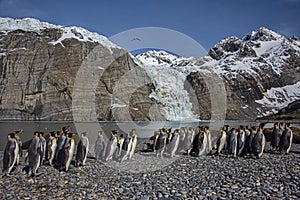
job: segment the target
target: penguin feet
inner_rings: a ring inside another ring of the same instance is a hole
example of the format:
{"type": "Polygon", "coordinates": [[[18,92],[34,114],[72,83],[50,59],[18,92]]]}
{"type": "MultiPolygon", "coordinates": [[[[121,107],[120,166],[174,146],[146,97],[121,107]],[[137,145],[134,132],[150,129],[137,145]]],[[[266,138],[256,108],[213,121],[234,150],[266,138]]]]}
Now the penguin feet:
{"type": "Polygon", "coordinates": [[[12,175],[11,174],[6,172],[6,173],[3,174],[3,177],[11,177],[12,175]]]}

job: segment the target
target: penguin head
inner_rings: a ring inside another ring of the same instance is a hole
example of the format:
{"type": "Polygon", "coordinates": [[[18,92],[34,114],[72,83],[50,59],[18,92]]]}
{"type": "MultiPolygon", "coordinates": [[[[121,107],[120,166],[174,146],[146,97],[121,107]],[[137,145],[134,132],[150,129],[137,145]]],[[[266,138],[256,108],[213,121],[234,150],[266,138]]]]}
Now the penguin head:
{"type": "Polygon", "coordinates": [[[284,123],[282,122],[278,122],[280,130],[281,129],[284,127],[284,123]]]}
{"type": "Polygon", "coordinates": [[[43,137],[44,136],[44,132],[39,132],[39,137],[43,137]]]}
{"type": "Polygon", "coordinates": [[[288,128],[290,127],[290,123],[285,123],[285,126],[283,127],[288,128]]]}
{"type": "Polygon", "coordinates": [[[73,137],[74,133],[66,133],[66,137],[71,138],[73,137]]]}
{"type": "Polygon", "coordinates": [[[34,134],[35,136],[39,136],[39,131],[35,131],[34,134]]]}
{"type": "Polygon", "coordinates": [[[80,135],[85,136],[89,133],[85,131],[85,132],[80,133],[82,134],[80,135]]]}
{"type": "Polygon", "coordinates": [[[21,130],[23,129],[19,130],[12,132],[15,134],[13,135],[18,135],[22,134],[23,130],[21,130]]]}
{"type": "Polygon", "coordinates": [[[7,136],[8,139],[16,137],[15,136],[15,134],[13,133],[9,133],[7,136]]]}
{"type": "Polygon", "coordinates": [[[103,135],[104,132],[103,131],[99,131],[98,134],[99,136],[103,135]]]}

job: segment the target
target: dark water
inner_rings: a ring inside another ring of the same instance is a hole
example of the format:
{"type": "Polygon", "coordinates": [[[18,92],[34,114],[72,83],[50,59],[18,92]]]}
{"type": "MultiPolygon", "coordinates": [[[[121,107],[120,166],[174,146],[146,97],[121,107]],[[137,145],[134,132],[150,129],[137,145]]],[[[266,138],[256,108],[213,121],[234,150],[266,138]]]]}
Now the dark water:
{"type": "MultiPolygon", "coordinates": [[[[6,138],[7,134],[16,130],[22,129],[25,131],[21,136],[22,141],[25,141],[31,139],[34,131],[42,131],[46,133],[56,130],[60,130],[64,126],[70,126],[70,132],[76,133],[80,133],[86,131],[89,133],[88,136],[91,143],[93,144],[96,140],[98,131],[103,130],[109,138],[110,130],[120,130],[120,132],[128,132],[136,128],[139,138],[148,138],[153,135],[154,131],[158,130],[160,128],[172,128],[172,130],[182,127],[195,127],[199,125],[202,126],[209,126],[213,136],[217,134],[216,133],[224,124],[228,124],[234,127],[241,125],[247,125],[251,126],[260,124],[259,122],[243,121],[220,121],[216,122],[206,121],[202,121],[186,122],[180,121],[176,122],[166,121],[156,121],[148,122],[150,121],[132,122],[67,122],[52,122],[30,121],[14,121],[10,122],[4,121],[6,122],[0,122],[0,150],[4,150],[7,139],[6,138]]],[[[295,123],[291,125],[293,125],[300,128],[300,123],[295,123]]],[[[273,123],[269,123],[266,127],[271,127],[273,123]]]]}

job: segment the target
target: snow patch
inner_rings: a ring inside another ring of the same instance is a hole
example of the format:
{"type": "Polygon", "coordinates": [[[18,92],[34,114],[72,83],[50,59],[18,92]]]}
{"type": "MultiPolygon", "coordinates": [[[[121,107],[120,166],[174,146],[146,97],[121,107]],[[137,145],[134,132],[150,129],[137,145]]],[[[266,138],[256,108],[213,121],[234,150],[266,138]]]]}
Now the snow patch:
{"type": "Polygon", "coordinates": [[[266,91],[263,98],[259,100],[256,100],[256,103],[258,103],[266,107],[273,108],[276,110],[278,110],[285,107],[292,102],[300,99],[300,81],[292,85],[288,85],[283,87],[272,88],[266,91]]]}
{"type": "Polygon", "coordinates": [[[49,28],[62,30],[63,34],[62,35],[58,40],[50,42],[51,44],[55,45],[59,43],[61,44],[62,41],[68,38],[74,38],[80,41],[87,42],[96,42],[106,47],[111,51],[111,48],[120,48],[115,44],[110,41],[104,36],[100,35],[97,33],[91,32],[83,28],[74,26],[70,27],[66,27],[58,25],[54,25],[46,22],[42,22],[36,19],[30,18],[19,19],[5,18],[0,18],[0,31],[13,31],[19,29],[26,31],[29,31],[40,32],[45,29],[49,28]]]}

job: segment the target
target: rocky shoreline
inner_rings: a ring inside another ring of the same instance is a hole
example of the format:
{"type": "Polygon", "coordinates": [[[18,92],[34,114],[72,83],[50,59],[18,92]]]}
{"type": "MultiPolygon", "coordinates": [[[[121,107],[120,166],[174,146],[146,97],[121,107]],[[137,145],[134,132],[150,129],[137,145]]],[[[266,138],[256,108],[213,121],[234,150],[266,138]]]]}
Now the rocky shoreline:
{"type": "MultiPolygon", "coordinates": [[[[21,166],[18,172],[14,172],[11,177],[0,177],[0,199],[295,199],[300,198],[300,144],[292,144],[291,154],[285,155],[280,155],[269,151],[269,143],[262,158],[258,160],[250,158],[231,158],[226,155],[201,157],[196,158],[183,155],[172,158],[167,157],[163,158],[157,158],[149,153],[136,153],[133,161],[126,161],[121,164],[113,161],[104,164],[92,158],[88,158],[86,166],[77,168],[72,165],[69,172],[61,172],[49,166],[42,166],[39,171],[41,175],[31,178],[22,172],[21,168],[24,167],[24,161],[21,162],[21,166]]],[[[1,166],[2,164],[2,152],[1,154],[1,166]]]]}

